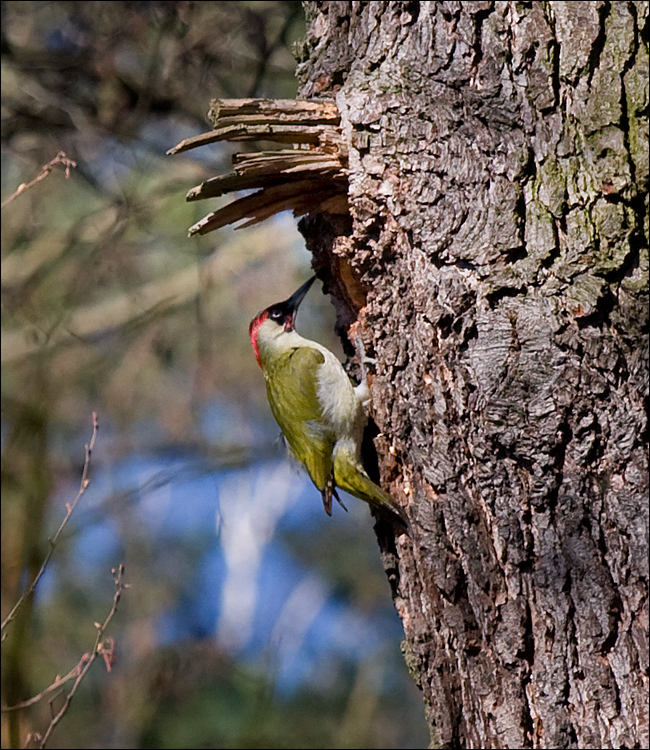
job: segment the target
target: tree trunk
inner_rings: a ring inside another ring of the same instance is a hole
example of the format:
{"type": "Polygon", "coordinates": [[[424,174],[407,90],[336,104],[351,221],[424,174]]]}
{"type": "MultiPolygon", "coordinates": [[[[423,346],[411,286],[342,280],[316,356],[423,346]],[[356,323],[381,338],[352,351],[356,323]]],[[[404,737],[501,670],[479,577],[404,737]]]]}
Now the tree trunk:
{"type": "Polygon", "coordinates": [[[342,332],[357,316],[368,355],[377,357],[371,413],[381,433],[375,441],[382,484],[409,509],[414,533],[395,538],[381,524],[376,528],[405,635],[405,657],[424,695],[433,746],[494,747],[648,747],[648,479],[646,445],[648,269],[648,2],[312,2],[306,4],[308,30],[299,68],[302,97],[336,98],[349,154],[349,221],[319,214],[302,221],[303,234],[339,305],[342,332]],[[360,303],[355,278],[368,290],[360,303]]]}

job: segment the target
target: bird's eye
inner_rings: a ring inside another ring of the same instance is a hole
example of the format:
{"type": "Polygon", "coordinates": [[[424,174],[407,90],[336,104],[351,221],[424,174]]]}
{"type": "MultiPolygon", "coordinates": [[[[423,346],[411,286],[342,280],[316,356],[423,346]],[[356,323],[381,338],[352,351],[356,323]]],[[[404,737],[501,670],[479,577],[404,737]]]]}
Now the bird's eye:
{"type": "Polygon", "coordinates": [[[269,314],[269,316],[272,320],[277,321],[281,321],[284,317],[282,312],[281,311],[276,309],[277,310],[271,310],[269,314]]]}

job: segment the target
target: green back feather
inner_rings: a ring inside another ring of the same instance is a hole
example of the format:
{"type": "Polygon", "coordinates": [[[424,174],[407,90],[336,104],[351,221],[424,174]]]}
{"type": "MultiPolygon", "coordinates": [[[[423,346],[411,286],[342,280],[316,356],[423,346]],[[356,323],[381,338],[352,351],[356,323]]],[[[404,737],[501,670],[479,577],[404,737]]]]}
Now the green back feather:
{"type": "Polygon", "coordinates": [[[325,359],[321,352],[312,347],[298,347],[291,349],[276,359],[271,366],[265,369],[267,393],[272,412],[282,431],[294,455],[305,467],[318,489],[323,490],[331,473],[332,465],[332,451],[336,437],[325,428],[322,411],[318,396],[317,372],[325,359]]]}

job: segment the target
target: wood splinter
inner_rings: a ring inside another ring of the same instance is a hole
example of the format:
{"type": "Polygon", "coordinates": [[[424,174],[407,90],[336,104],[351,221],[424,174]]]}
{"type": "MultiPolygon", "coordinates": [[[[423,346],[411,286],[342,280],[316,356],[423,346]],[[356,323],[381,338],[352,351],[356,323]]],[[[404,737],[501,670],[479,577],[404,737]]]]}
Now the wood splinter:
{"type": "Polygon", "coordinates": [[[278,143],[291,143],[295,148],[251,153],[238,153],[233,156],[234,171],[225,175],[214,176],[189,190],[185,200],[195,201],[244,190],[258,189],[254,193],[238,199],[207,215],[189,229],[189,235],[204,234],[230,224],[243,221],[237,228],[250,226],[282,211],[291,210],[296,217],[310,213],[347,214],[348,163],[347,152],[340,129],[340,117],[334,102],[296,100],[249,99],[213,100],[209,114],[214,130],[183,141],[166,153],[172,155],[222,140],[235,141],[267,140],[278,143]]]}

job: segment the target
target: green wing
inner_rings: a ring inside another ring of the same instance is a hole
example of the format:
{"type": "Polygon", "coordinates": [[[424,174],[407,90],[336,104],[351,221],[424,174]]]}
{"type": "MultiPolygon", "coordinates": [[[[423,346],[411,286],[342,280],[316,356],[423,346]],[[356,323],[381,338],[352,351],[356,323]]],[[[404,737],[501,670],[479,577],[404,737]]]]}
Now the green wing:
{"type": "Polygon", "coordinates": [[[313,347],[297,347],[281,355],[266,375],[267,393],[272,412],[282,431],[294,455],[306,468],[312,480],[321,491],[325,490],[332,471],[332,451],[336,437],[326,428],[318,396],[317,371],[325,360],[324,355],[313,347]]]}

